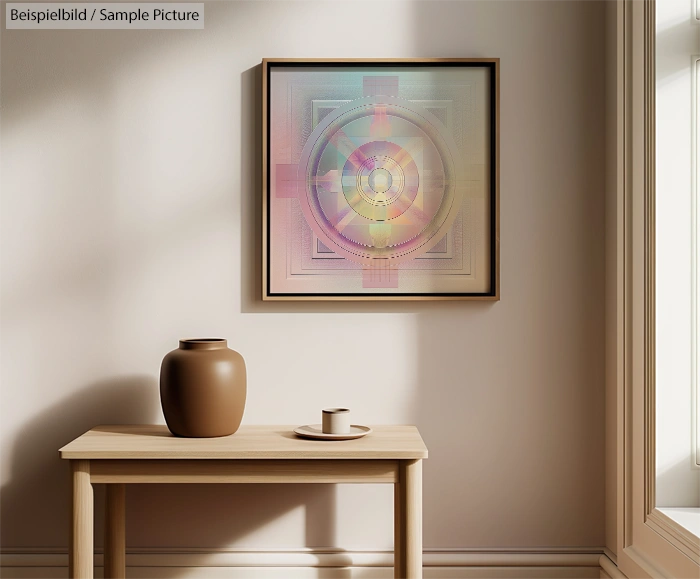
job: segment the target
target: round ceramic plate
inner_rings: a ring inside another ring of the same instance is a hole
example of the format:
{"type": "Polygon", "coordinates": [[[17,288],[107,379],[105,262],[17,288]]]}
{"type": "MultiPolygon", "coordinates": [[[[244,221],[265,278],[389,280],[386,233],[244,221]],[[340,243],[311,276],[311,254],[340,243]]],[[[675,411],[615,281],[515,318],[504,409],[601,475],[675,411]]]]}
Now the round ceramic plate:
{"type": "Polygon", "coordinates": [[[351,425],[349,433],[343,434],[328,434],[322,432],[322,428],[320,424],[314,425],[305,425],[294,429],[294,433],[301,437],[305,438],[321,440],[348,440],[360,438],[372,432],[371,428],[367,426],[355,425],[351,425]]]}

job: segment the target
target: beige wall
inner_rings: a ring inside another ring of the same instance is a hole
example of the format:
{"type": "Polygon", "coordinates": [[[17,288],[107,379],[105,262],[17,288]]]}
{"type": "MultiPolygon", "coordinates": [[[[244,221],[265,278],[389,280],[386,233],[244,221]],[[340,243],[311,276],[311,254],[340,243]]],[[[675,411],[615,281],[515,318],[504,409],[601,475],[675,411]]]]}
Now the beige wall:
{"type": "MultiPolygon", "coordinates": [[[[162,422],[156,385],[160,359],[182,336],[223,335],[246,357],[249,370],[249,400],[244,422],[304,423],[316,420],[320,407],[340,404],[352,407],[359,422],[417,423],[432,453],[425,467],[425,543],[426,548],[600,546],[604,543],[604,132],[603,6],[596,2],[517,2],[279,2],[207,4],[205,31],[2,31],[2,233],[2,409],[2,482],[0,535],[3,547],[65,547],[68,509],[66,466],[60,463],[55,449],[98,422],[162,422]],[[502,301],[495,303],[265,305],[257,300],[259,213],[259,63],[262,57],[291,57],[426,56],[485,56],[501,58],[501,181],[502,301]]],[[[129,546],[288,548],[337,545],[350,549],[391,549],[391,489],[382,487],[188,487],[129,489],[129,546]]]]}

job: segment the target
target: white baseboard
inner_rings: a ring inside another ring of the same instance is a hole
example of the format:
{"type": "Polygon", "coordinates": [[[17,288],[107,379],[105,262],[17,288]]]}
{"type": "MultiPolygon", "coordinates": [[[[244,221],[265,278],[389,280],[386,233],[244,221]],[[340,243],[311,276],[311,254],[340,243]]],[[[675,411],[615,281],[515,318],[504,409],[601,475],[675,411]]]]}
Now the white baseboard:
{"type": "MultiPolygon", "coordinates": [[[[131,579],[164,579],[169,578],[198,579],[393,579],[393,553],[385,551],[326,551],[309,549],[286,551],[194,550],[150,549],[146,550],[130,550],[127,556],[127,576],[131,579]]],[[[426,550],[424,554],[424,575],[426,579],[569,579],[599,578],[602,549],[555,549],[536,550],[426,550]]],[[[66,551],[52,550],[33,551],[25,550],[14,550],[0,554],[0,576],[6,579],[62,579],[68,576],[66,551]]],[[[95,578],[102,577],[102,554],[95,555],[95,578]]]]}

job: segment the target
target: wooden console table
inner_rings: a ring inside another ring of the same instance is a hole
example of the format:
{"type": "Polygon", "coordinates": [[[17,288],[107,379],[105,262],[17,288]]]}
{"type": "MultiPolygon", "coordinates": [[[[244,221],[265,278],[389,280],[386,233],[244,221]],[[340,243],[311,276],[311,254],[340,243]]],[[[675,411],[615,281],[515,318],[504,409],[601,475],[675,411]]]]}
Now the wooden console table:
{"type": "Polygon", "coordinates": [[[125,484],[144,483],[388,483],[394,485],[395,506],[395,578],[420,579],[422,575],[422,459],[427,458],[428,452],[418,431],[414,426],[375,426],[371,434],[358,440],[327,442],[301,439],[294,435],[291,426],[243,426],[233,436],[208,439],[173,438],[165,426],[155,425],[97,426],[59,450],[61,458],[71,460],[73,499],[70,556],[70,577],[74,579],[91,579],[93,575],[93,483],[106,483],[104,577],[110,579],[125,578],[125,484]]]}

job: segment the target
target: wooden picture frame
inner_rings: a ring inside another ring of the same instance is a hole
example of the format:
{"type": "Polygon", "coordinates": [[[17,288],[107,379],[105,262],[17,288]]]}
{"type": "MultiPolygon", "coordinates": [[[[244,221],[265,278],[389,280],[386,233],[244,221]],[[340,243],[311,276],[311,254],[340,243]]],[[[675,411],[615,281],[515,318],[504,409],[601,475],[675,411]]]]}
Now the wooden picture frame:
{"type": "Polygon", "coordinates": [[[499,300],[499,58],[455,59],[266,59],[262,63],[263,194],[262,213],[262,299],[282,301],[499,300]]]}

